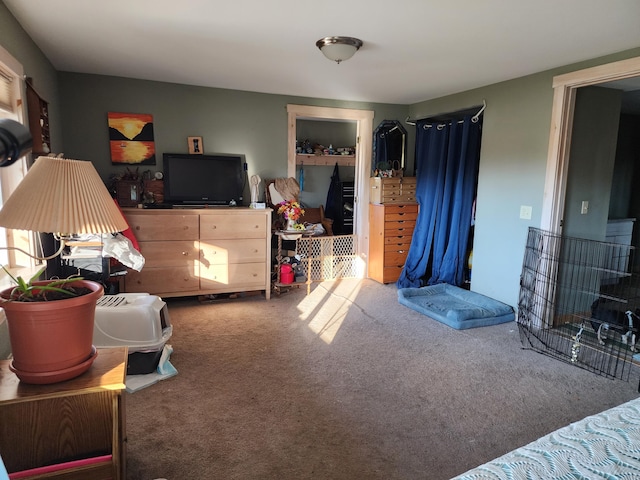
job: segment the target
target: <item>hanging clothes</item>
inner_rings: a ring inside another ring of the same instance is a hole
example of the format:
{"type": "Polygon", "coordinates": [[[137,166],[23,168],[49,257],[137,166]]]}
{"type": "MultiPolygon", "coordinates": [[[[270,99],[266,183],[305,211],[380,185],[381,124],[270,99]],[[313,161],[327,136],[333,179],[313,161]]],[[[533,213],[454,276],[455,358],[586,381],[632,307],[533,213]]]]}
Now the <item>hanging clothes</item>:
{"type": "Polygon", "coordinates": [[[337,220],[341,218],[342,214],[340,183],[340,179],[338,163],[336,162],[332,175],[326,201],[325,212],[325,217],[330,219],[337,220]]]}
{"type": "Polygon", "coordinates": [[[298,181],[300,189],[300,191],[303,191],[304,189],[304,168],[302,163],[301,162],[299,170],[298,181]]]}
{"type": "Polygon", "coordinates": [[[398,288],[418,287],[440,283],[447,283],[459,286],[464,282],[464,273],[478,172],[481,134],[481,121],[473,122],[471,116],[467,114],[461,122],[454,121],[439,125],[431,125],[427,120],[417,121],[416,126],[416,177],[417,186],[416,197],[420,206],[417,220],[405,266],[397,283],[398,288]]]}

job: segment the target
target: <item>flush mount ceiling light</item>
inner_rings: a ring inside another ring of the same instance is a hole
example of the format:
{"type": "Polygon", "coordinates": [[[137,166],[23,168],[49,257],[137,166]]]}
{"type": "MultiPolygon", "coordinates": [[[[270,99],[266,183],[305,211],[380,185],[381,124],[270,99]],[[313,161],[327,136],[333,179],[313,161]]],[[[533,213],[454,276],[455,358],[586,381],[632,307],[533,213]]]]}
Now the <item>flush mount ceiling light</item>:
{"type": "Polygon", "coordinates": [[[363,44],[361,40],[352,37],[334,36],[329,36],[321,39],[316,42],[316,45],[327,58],[339,64],[339,63],[352,57],[355,53],[363,44]]]}

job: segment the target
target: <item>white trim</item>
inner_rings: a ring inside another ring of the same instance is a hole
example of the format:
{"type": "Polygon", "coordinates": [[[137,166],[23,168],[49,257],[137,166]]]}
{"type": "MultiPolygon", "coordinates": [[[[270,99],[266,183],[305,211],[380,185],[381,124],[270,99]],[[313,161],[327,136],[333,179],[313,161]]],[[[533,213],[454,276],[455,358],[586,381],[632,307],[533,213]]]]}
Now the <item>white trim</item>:
{"type": "Polygon", "coordinates": [[[356,133],[358,142],[356,150],[355,185],[355,209],[356,213],[354,225],[354,234],[356,238],[356,254],[364,263],[363,275],[366,277],[369,240],[369,217],[368,213],[369,195],[369,180],[371,169],[374,112],[370,110],[362,110],[327,107],[321,107],[287,104],[288,118],[288,161],[287,176],[296,178],[296,120],[300,118],[315,119],[344,120],[357,121],[356,133]]]}
{"type": "Polygon", "coordinates": [[[554,94],[547,166],[541,220],[541,228],[555,233],[561,233],[561,225],[563,216],[570,148],[570,143],[572,128],[576,89],[582,87],[640,76],[640,56],[629,59],[615,62],[557,76],[553,80],[554,94]]]}

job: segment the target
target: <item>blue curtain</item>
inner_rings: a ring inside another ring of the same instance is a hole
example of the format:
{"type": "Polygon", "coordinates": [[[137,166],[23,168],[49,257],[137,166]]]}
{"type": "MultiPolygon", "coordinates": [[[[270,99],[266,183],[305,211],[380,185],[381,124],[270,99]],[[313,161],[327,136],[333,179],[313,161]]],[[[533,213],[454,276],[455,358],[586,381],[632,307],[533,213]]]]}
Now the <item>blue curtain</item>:
{"type": "Polygon", "coordinates": [[[459,286],[463,283],[473,205],[476,192],[481,136],[481,121],[473,122],[469,114],[461,122],[455,121],[439,125],[425,120],[416,123],[416,161],[417,200],[419,204],[419,213],[405,265],[397,284],[398,288],[418,287],[440,283],[446,283],[459,286]]]}

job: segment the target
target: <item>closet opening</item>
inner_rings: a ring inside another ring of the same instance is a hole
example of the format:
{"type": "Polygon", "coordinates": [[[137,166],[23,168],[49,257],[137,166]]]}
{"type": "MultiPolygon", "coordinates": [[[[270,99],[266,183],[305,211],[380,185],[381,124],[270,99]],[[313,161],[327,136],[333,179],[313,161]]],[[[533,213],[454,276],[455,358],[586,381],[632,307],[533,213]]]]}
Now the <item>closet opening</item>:
{"type": "Polygon", "coordinates": [[[369,237],[368,205],[369,199],[369,179],[371,168],[374,111],[298,105],[287,105],[288,119],[288,163],[287,176],[302,181],[300,199],[303,203],[311,205],[321,205],[328,210],[336,209],[329,214],[337,217],[334,221],[334,235],[336,241],[350,235],[356,267],[354,276],[362,278],[366,275],[369,237]],[[316,143],[334,151],[306,153],[300,151],[298,147],[303,147],[305,140],[310,140],[312,150],[316,143]],[[354,148],[347,153],[338,155],[337,148],[354,148]],[[332,198],[334,205],[330,205],[332,198]]]}

